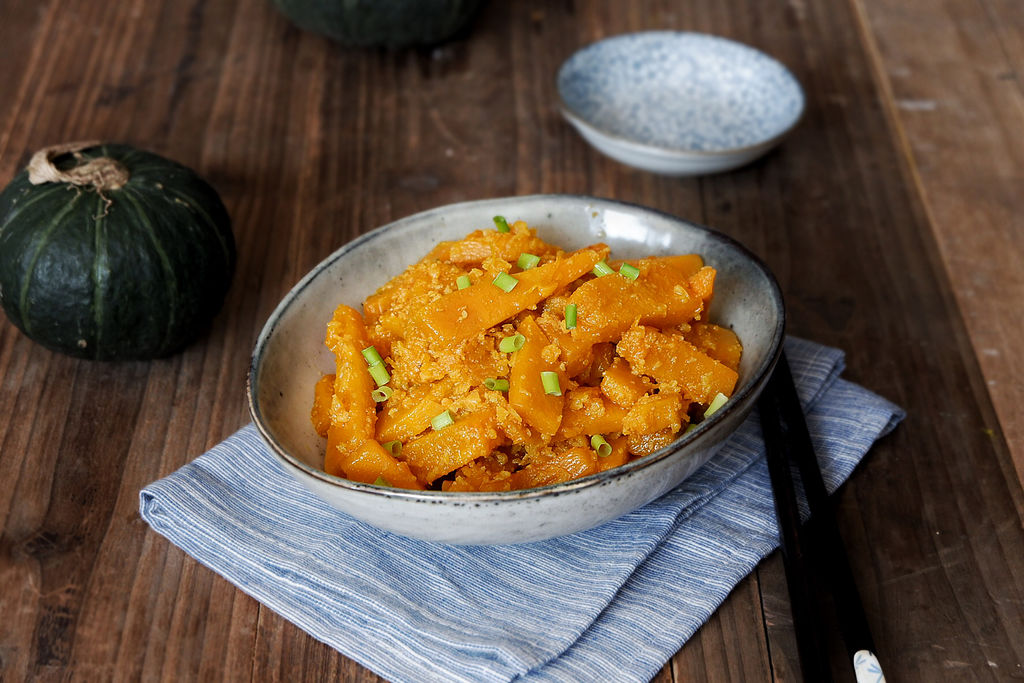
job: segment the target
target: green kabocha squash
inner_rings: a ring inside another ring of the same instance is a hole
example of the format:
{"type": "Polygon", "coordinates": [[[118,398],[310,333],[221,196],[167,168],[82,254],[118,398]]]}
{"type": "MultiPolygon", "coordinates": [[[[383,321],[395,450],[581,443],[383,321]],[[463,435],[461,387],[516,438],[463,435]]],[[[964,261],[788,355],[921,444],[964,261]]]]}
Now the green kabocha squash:
{"type": "Polygon", "coordinates": [[[295,24],[304,29],[325,35],[344,45],[366,47],[404,47],[439,43],[451,37],[467,24],[480,4],[480,0],[272,0],[275,6],[295,24]]]}
{"type": "Polygon", "coordinates": [[[222,305],[232,278],[237,256],[229,216],[215,190],[190,169],[162,157],[121,144],[75,143],[47,148],[33,156],[28,166],[0,194],[0,302],[10,320],[32,339],[52,349],[79,357],[104,360],[147,359],[169,355],[192,341],[205,330],[222,305]]]}

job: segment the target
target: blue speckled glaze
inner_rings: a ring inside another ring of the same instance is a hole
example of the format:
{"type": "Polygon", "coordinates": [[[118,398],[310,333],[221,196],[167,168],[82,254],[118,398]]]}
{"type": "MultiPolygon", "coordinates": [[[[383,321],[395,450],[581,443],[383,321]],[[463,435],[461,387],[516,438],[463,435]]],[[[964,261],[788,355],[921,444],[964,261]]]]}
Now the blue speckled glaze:
{"type": "Polygon", "coordinates": [[[746,45],[714,36],[687,32],[646,32],[616,36],[593,44],[575,53],[558,72],[558,88],[565,111],[606,134],[635,143],[670,150],[714,153],[754,146],[779,138],[798,122],[806,102],[800,84],[781,63],[746,45]]]}

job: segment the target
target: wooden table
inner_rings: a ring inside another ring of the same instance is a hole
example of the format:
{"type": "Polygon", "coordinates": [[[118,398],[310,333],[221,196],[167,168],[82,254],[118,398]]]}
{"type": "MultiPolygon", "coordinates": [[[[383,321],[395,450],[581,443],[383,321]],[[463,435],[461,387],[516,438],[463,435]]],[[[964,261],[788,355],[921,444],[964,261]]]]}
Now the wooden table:
{"type": "MultiPolygon", "coordinates": [[[[791,333],[846,349],[849,377],[906,407],[909,418],[872,451],[838,496],[840,516],[889,681],[996,680],[1024,677],[1024,370],[1024,91],[1024,5],[1004,0],[850,0],[838,3],[650,0],[634,2],[491,0],[478,15],[469,34],[442,47],[411,51],[348,50],[293,28],[266,1],[51,0],[29,3],[0,0],[0,179],[5,184],[37,147],[90,137],[129,142],[193,166],[219,190],[232,214],[240,263],[228,301],[208,336],[168,360],[115,364],[78,361],[42,350],[4,321],[0,330],[0,680],[83,680],[372,680],[376,677],[261,606],[148,529],[137,513],[140,487],[180,467],[248,421],[243,390],[250,347],[272,307],[301,275],[337,247],[366,230],[417,211],[460,200],[542,192],[583,193],[637,202],[716,227],[746,243],[773,267],[787,295],[791,333]],[[631,170],[594,153],[556,112],[553,76],[574,49],[612,33],[662,28],[704,31],[746,42],[786,62],[808,91],[807,117],[781,148],[745,169],[703,179],[673,179],[631,170]]],[[[714,616],[665,667],[656,680],[797,680],[798,667],[781,562],[776,553],[744,580],[714,616]]]]}

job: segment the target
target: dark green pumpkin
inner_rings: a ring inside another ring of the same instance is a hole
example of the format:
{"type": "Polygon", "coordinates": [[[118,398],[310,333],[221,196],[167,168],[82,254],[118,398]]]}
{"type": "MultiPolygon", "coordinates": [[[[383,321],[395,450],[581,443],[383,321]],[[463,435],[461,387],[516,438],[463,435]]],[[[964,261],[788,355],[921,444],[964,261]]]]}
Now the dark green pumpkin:
{"type": "Polygon", "coordinates": [[[30,338],[54,350],[85,358],[107,360],[156,358],[176,352],[203,333],[222,305],[235,269],[236,251],[228,214],[215,190],[190,169],[160,156],[123,145],[106,144],[90,146],[62,145],[44,161],[50,173],[60,178],[48,182],[36,172],[37,154],[29,168],[17,175],[0,195],[0,301],[10,320],[30,338]],[[101,174],[84,174],[67,183],[66,178],[93,167],[101,168],[101,174]]]}
{"type": "Polygon", "coordinates": [[[451,37],[469,21],[480,4],[480,0],[272,0],[275,6],[300,28],[328,36],[342,45],[368,47],[404,47],[439,43],[451,37]]]}

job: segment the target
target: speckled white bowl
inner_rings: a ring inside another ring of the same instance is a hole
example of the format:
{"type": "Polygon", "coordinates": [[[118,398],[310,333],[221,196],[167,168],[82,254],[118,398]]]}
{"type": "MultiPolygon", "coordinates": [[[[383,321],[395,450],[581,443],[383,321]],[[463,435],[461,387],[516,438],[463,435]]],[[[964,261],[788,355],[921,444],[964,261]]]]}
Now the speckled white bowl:
{"type": "Polygon", "coordinates": [[[780,62],[746,45],[715,36],[688,32],[652,31],[615,36],[587,46],[570,57],[558,71],[557,86],[563,114],[588,142],[608,156],[630,166],[668,175],[695,175],[729,170],[751,162],[776,145],[798,123],[805,106],[805,96],[795,77],[780,62]]]}
{"type": "Polygon", "coordinates": [[[455,544],[504,544],[542,540],[590,528],[634,510],[672,489],[708,460],[751,410],[780,351],[784,328],[784,309],[778,285],[766,267],[746,249],[722,234],[644,207],[582,196],[538,195],[455,204],[414,215],[377,229],[350,242],[314,268],[287,295],[271,315],[259,337],[253,353],[247,389],[251,414],[264,440],[287,471],[330,505],[369,524],[410,537],[455,544]],[[728,404],[691,433],[650,456],[609,471],[568,482],[530,490],[494,493],[418,492],[357,483],[328,475],[321,470],[325,441],[314,432],[309,418],[314,382],[333,369],[333,357],[323,344],[325,326],[338,302],[356,307],[381,285],[427,253],[439,241],[460,238],[473,230],[492,226],[492,216],[501,214],[512,220],[526,220],[545,239],[570,250],[598,242],[608,243],[615,257],[640,257],[654,254],[699,253],[719,271],[711,319],[734,329],[745,346],[737,389],[728,404]]]}

